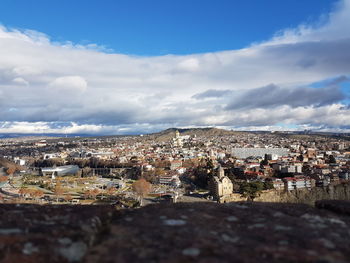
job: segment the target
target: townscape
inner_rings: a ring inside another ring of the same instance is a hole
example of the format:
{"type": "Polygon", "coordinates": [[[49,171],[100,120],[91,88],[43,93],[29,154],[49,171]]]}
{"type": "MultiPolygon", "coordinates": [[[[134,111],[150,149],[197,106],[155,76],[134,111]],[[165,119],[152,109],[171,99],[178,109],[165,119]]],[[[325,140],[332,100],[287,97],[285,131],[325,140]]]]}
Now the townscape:
{"type": "Polygon", "coordinates": [[[347,184],[350,180],[350,143],[347,135],[270,132],[237,132],[212,128],[178,129],[173,128],[159,133],[135,136],[119,136],[59,138],[53,137],[32,137],[0,139],[0,202],[9,203],[17,202],[47,204],[114,204],[119,207],[136,207],[162,202],[229,202],[242,199],[252,201],[264,192],[286,192],[302,190],[307,191],[316,187],[326,187],[330,185],[347,184]]]}
{"type": "Polygon", "coordinates": [[[350,263],[350,0],[267,1],[251,0],[179,0],[175,1],[71,0],[52,1],[38,0],[2,0],[0,7],[0,263],[74,263],[149,262],[184,263],[191,262],[300,263],[350,263]]]}

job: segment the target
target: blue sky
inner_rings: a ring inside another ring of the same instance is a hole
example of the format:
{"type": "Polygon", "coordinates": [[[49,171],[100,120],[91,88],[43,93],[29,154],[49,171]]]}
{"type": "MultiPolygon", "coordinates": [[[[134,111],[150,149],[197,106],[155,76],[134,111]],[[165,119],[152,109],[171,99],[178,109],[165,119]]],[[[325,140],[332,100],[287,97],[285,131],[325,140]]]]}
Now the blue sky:
{"type": "Polygon", "coordinates": [[[110,49],[117,53],[141,55],[187,54],[244,48],[254,42],[266,40],[278,31],[287,28],[293,28],[304,22],[316,23],[320,15],[329,13],[336,1],[326,0],[309,0],[305,1],[289,0],[175,0],[105,0],[101,1],[91,0],[0,0],[0,23],[8,27],[31,29],[47,34],[55,41],[70,41],[83,44],[96,43],[110,49]]]}
{"type": "Polygon", "coordinates": [[[157,131],[171,127],[198,127],[215,126],[228,129],[243,130],[308,130],[350,132],[350,0],[210,0],[125,0],[121,1],[55,0],[0,0],[0,133],[73,133],[96,134],[131,134],[157,131]]]}

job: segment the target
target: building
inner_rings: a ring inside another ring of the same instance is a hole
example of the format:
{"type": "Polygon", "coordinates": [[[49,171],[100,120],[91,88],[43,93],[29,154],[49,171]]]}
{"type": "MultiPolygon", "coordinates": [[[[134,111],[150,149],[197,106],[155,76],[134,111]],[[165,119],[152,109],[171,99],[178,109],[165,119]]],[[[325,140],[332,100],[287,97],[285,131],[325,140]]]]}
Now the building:
{"type": "Polygon", "coordinates": [[[40,140],[39,142],[35,142],[34,145],[38,147],[43,147],[47,146],[47,144],[46,140],[40,140]]]}
{"type": "Polygon", "coordinates": [[[58,158],[59,157],[57,153],[46,153],[45,155],[44,153],[43,159],[45,160],[49,159],[58,158]]]}
{"type": "Polygon", "coordinates": [[[233,184],[231,180],[224,174],[224,170],[220,165],[217,169],[217,175],[212,177],[212,179],[209,183],[209,186],[211,194],[216,200],[220,202],[221,199],[233,193],[233,184]]]}
{"type": "Polygon", "coordinates": [[[281,180],[283,179],[275,178],[274,179],[272,182],[274,189],[278,190],[280,191],[285,189],[285,185],[283,181],[281,180]]]}
{"type": "Polygon", "coordinates": [[[307,151],[307,158],[312,159],[312,158],[316,158],[317,152],[316,154],[316,150],[312,148],[308,148],[307,151]]]}
{"type": "Polygon", "coordinates": [[[172,140],[172,143],[174,147],[179,147],[181,148],[183,146],[184,142],[188,142],[190,140],[191,136],[189,135],[185,135],[181,136],[179,131],[177,130],[176,129],[175,136],[172,140]]]}
{"type": "Polygon", "coordinates": [[[289,149],[285,148],[233,148],[232,151],[232,153],[235,157],[244,159],[252,156],[256,157],[257,156],[263,157],[266,155],[273,155],[275,159],[277,155],[278,157],[283,156],[287,156],[289,152],[289,149]]]}
{"type": "Polygon", "coordinates": [[[293,177],[287,177],[283,178],[283,181],[285,186],[285,190],[288,191],[300,189],[310,189],[315,186],[315,180],[305,176],[297,176],[293,177]]]}
{"type": "Polygon", "coordinates": [[[105,160],[109,160],[115,157],[115,153],[113,152],[87,152],[86,155],[87,158],[92,157],[101,159],[105,160]]]}
{"type": "Polygon", "coordinates": [[[170,169],[171,170],[175,170],[181,167],[182,167],[182,161],[180,160],[173,160],[172,162],[171,160],[170,169]]]}
{"type": "Polygon", "coordinates": [[[181,182],[178,176],[176,175],[170,174],[166,174],[168,175],[163,175],[159,177],[159,184],[167,185],[175,187],[179,187],[181,184],[181,182]]]}
{"type": "Polygon", "coordinates": [[[339,173],[339,178],[345,180],[350,180],[350,172],[346,171],[343,171],[339,173]]]}
{"type": "Polygon", "coordinates": [[[43,176],[50,176],[54,179],[57,176],[74,175],[79,171],[79,167],[76,165],[65,165],[67,166],[49,167],[43,168],[42,167],[41,172],[43,176]]]}
{"type": "Polygon", "coordinates": [[[272,168],[276,171],[283,173],[300,174],[302,173],[302,165],[300,164],[292,163],[294,164],[284,163],[274,163],[272,166],[272,168]]]}
{"type": "Polygon", "coordinates": [[[183,141],[178,130],[176,130],[175,134],[175,138],[173,138],[173,145],[176,147],[182,147],[183,145],[183,141]]]}
{"type": "Polygon", "coordinates": [[[265,154],[265,160],[278,160],[278,156],[279,157],[277,154],[273,154],[271,153],[269,154],[265,154]]]}
{"type": "Polygon", "coordinates": [[[24,166],[26,164],[26,160],[22,159],[18,158],[20,157],[15,157],[14,160],[15,163],[21,166],[24,166]]]}
{"type": "Polygon", "coordinates": [[[280,173],[300,173],[298,174],[302,173],[302,166],[300,165],[285,165],[287,166],[282,166],[280,171],[282,172],[280,173]]]}

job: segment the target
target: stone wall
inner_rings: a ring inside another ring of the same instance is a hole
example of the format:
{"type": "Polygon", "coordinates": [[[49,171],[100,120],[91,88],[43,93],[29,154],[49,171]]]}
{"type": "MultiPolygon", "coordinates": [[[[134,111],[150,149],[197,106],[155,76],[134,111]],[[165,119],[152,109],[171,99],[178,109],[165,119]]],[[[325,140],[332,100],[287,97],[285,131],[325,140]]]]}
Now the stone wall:
{"type": "Polygon", "coordinates": [[[229,263],[233,262],[266,263],[329,262],[348,263],[350,256],[350,201],[318,201],[315,207],[300,204],[247,202],[230,203],[222,205],[206,202],[149,205],[138,209],[124,209],[118,210],[111,206],[87,205],[44,205],[0,204],[0,263],[62,263],[163,262],[175,263],[180,262],[212,262],[229,263]]]}
{"type": "Polygon", "coordinates": [[[320,200],[326,199],[331,200],[350,200],[350,184],[338,184],[340,185],[329,186],[321,188],[322,187],[315,187],[309,190],[305,189],[301,190],[296,190],[288,192],[280,191],[273,190],[265,191],[258,197],[253,201],[260,202],[271,202],[294,203],[302,203],[307,204],[314,205],[315,201],[320,200]]]}
{"type": "Polygon", "coordinates": [[[241,194],[235,193],[231,193],[233,194],[222,196],[224,197],[220,197],[219,203],[237,202],[240,202],[245,201],[248,199],[246,198],[241,196],[241,194]]]}
{"type": "MultiPolygon", "coordinates": [[[[315,187],[309,190],[305,189],[300,190],[296,190],[288,192],[283,191],[271,190],[267,190],[262,192],[259,197],[254,199],[255,202],[266,202],[289,203],[301,203],[305,204],[314,205],[315,201],[320,200],[350,200],[350,184],[341,184],[337,185],[331,185],[323,188],[319,187],[315,187]]],[[[220,203],[237,202],[245,201],[248,200],[240,195],[242,194],[234,193],[220,198],[220,203]]]]}

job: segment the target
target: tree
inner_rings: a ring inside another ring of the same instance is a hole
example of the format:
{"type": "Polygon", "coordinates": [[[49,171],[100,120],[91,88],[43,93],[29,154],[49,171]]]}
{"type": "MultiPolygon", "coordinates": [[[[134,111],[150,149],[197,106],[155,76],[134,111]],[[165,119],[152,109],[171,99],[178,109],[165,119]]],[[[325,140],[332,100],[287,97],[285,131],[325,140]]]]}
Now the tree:
{"type": "Polygon", "coordinates": [[[13,175],[16,171],[16,167],[12,165],[11,165],[7,168],[6,173],[9,175],[13,175]]]}
{"type": "Polygon", "coordinates": [[[334,156],[332,155],[330,155],[329,158],[329,163],[332,164],[336,163],[336,160],[334,156]]]}
{"type": "Polygon", "coordinates": [[[89,198],[90,198],[91,194],[91,191],[90,190],[86,190],[84,193],[84,198],[85,200],[89,198]]]}
{"type": "Polygon", "coordinates": [[[27,196],[30,191],[31,190],[27,188],[22,186],[19,190],[18,193],[23,197],[27,197],[27,196]]]}
{"type": "Polygon", "coordinates": [[[35,191],[36,190],[32,189],[27,188],[26,191],[26,196],[29,196],[29,198],[35,198],[35,191]]]}
{"type": "Polygon", "coordinates": [[[0,175],[0,183],[3,183],[8,181],[8,176],[6,176],[0,175]]]}
{"type": "Polygon", "coordinates": [[[54,189],[54,193],[57,199],[57,203],[58,201],[59,196],[60,196],[64,193],[64,189],[63,189],[60,181],[57,181],[54,189]]]}
{"type": "Polygon", "coordinates": [[[270,181],[265,181],[263,184],[264,190],[274,189],[274,186],[272,182],[270,181]]]}
{"type": "Polygon", "coordinates": [[[189,160],[185,160],[183,163],[183,167],[188,168],[192,168],[197,167],[199,163],[198,159],[187,159],[189,160]]]}
{"type": "Polygon", "coordinates": [[[143,178],[141,178],[133,183],[132,188],[133,190],[137,195],[139,199],[140,205],[141,207],[143,203],[143,199],[151,190],[151,184],[148,182],[143,178]]]}
{"type": "Polygon", "coordinates": [[[18,192],[19,194],[22,198],[25,197],[28,192],[28,189],[26,187],[22,186],[21,187],[18,192]]]}
{"type": "Polygon", "coordinates": [[[84,197],[85,199],[90,198],[96,199],[97,195],[101,192],[97,189],[92,189],[94,190],[88,190],[84,192],[84,197]]]}
{"type": "Polygon", "coordinates": [[[84,167],[82,170],[82,176],[80,177],[86,177],[91,173],[92,169],[89,167],[84,167]]]}
{"type": "Polygon", "coordinates": [[[212,177],[215,173],[216,169],[214,167],[213,161],[209,158],[205,159],[202,159],[199,164],[199,166],[193,169],[192,172],[192,176],[190,177],[193,183],[197,186],[204,189],[208,189],[208,183],[212,177]]]}
{"type": "Polygon", "coordinates": [[[99,159],[94,157],[91,157],[89,160],[89,167],[93,168],[97,168],[99,165],[99,159]]]}
{"type": "Polygon", "coordinates": [[[155,168],[154,173],[156,176],[161,176],[165,174],[165,170],[161,168],[155,168]]]}
{"type": "Polygon", "coordinates": [[[262,169],[264,165],[265,166],[268,165],[268,161],[266,158],[264,159],[260,162],[260,166],[262,169]]]}
{"type": "Polygon", "coordinates": [[[262,182],[256,181],[258,182],[245,182],[240,185],[240,192],[243,197],[248,197],[246,198],[250,201],[253,201],[255,198],[259,196],[261,192],[264,188],[264,184],[262,182]]]}
{"type": "MultiPolygon", "coordinates": [[[[142,177],[147,181],[151,183],[156,183],[158,181],[158,177],[161,176],[154,173],[156,172],[150,171],[146,171],[142,173],[142,177]]],[[[157,167],[156,170],[158,169],[157,167]]]]}
{"type": "Polygon", "coordinates": [[[33,193],[32,194],[37,201],[44,195],[44,192],[43,191],[38,189],[39,190],[33,190],[33,193]]]}
{"type": "Polygon", "coordinates": [[[72,195],[69,194],[64,196],[65,201],[69,202],[73,199],[72,195]]]}
{"type": "Polygon", "coordinates": [[[112,195],[113,197],[116,192],[118,190],[114,187],[111,187],[106,190],[108,191],[106,191],[110,199],[111,199],[112,195]]]}

